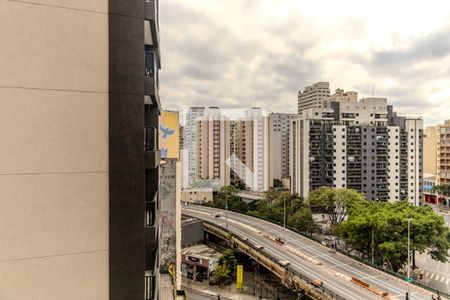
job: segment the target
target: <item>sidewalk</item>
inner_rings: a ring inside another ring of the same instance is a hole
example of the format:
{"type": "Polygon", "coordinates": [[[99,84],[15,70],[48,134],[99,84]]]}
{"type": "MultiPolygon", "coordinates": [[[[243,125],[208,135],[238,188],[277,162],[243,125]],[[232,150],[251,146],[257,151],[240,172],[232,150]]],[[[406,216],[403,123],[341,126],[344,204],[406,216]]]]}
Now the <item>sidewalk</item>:
{"type": "Polygon", "coordinates": [[[236,285],[234,284],[220,288],[217,286],[209,286],[205,283],[197,282],[193,282],[184,278],[182,280],[182,286],[190,289],[195,290],[203,294],[215,297],[219,294],[222,300],[258,300],[260,299],[267,300],[269,299],[256,297],[252,295],[253,291],[252,289],[251,291],[247,288],[245,286],[242,292],[236,290],[236,285]]]}

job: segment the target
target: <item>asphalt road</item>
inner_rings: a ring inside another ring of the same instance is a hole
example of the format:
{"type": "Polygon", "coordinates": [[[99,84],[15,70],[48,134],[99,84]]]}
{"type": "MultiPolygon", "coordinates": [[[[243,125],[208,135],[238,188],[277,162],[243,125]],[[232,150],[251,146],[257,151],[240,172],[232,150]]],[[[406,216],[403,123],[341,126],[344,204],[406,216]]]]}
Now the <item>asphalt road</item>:
{"type": "Polygon", "coordinates": [[[280,226],[253,217],[202,206],[189,206],[182,209],[184,214],[210,221],[229,230],[240,237],[247,237],[249,242],[255,245],[260,245],[264,247],[263,251],[280,260],[289,261],[292,268],[311,279],[320,279],[325,287],[345,298],[355,300],[381,299],[382,298],[350,282],[349,278],[353,276],[358,278],[381,290],[388,292],[392,299],[405,299],[405,295],[408,289],[410,290],[410,299],[425,300],[431,299],[431,293],[407,283],[385,273],[378,271],[338,253],[330,253],[329,249],[292,231],[287,230],[280,226]],[[282,237],[285,241],[285,245],[280,245],[263,235],[268,234],[275,237],[282,237]],[[308,260],[287,250],[287,246],[299,252],[308,260]],[[311,259],[320,261],[321,265],[314,264],[311,259]],[[214,217],[219,213],[219,218],[214,217]]]}

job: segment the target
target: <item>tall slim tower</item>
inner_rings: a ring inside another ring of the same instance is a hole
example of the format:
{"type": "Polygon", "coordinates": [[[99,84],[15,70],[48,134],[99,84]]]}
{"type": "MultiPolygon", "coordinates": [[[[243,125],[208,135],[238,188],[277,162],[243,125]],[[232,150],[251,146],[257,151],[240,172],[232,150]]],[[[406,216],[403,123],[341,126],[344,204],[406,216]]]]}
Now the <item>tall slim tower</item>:
{"type": "Polygon", "coordinates": [[[269,143],[269,186],[274,186],[274,180],[278,180],[280,184],[282,179],[283,178],[289,177],[289,165],[290,151],[289,147],[290,137],[290,124],[292,120],[298,117],[298,115],[281,113],[271,113],[269,116],[269,129],[268,133],[269,143]]]}
{"type": "Polygon", "coordinates": [[[208,180],[217,181],[222,186],[230,184],[230,169],[226,162],[230,155],[230,121],[228,117],[221,114],[220,109],[216,107],[210,107],[204,110],[204,116],[197,119],[196,124],[196,161],[195,178],[198,180],[208,180]]]}
{"type": "Polygon", "coordinates": [[[235,165],[238,181],[245,184],[248,189],[261,192],[266,191],[269,187],[269,137],[268,116],[263,114],[263,110],[259,108],[253,108],[246,111],[245,116],[236,121],[235,139],[236,147],[236,157],[241,161],[235,165]]]}
{"type": "Polygon", "coordinates": [[[205,107],[190,107],[186,116],[185,135],[185,147],[187,150],[187,157],[183,157],[188,161],[184,165],[183,172],[183,176],[187,178],[187,183],[188,185],[195,180],[196,172],[196,158],[197,160],[196,151],[197,135],[196,128],[196,124],[198,119],[204,115],[205,107]]]}

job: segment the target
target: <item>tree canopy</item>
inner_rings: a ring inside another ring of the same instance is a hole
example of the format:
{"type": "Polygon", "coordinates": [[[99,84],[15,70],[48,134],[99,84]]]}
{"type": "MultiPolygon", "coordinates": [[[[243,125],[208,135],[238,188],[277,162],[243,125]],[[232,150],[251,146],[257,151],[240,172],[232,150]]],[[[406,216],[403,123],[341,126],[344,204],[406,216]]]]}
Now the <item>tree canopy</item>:
{"type": "Polygon", "coordinates": [[[363,257],[369,258],[371,255],[373,245],[374,256],[378,264],[386,264],[394,271],[398,271],[407,261],[408,225],[408,218],[410,221],[411,251],[426,252],[434,259],[442,262],[446,262],[450,245],[450,237],[449,228],[446,226],[442,216],[437,216],[433,211],[431,207],[425,206],[422,207],[414,206],[405,201],[400,201],[392,203],[384,202],[375,202],[363,201],[351,207],[348,217],[348,220],[341,223],[338,228],[338,232],[340,236],[346,239],[352,244],[353,248],[361,253],[363,257]],[[372,244],[372,231],[374,243],[372,244]]]}
{"type": "Polygon", "coordinates": [[[450,196],[450,184],[441,184],[433,187],[433,192],[437,193],[441,195],[448,196],[450,196]]]}
{"type": "Polygon", "coordinates": [[[308,200],[310,206],[313,211],[320,211],[328,216],[330,222],[333,226],[340,223],[345,220],[348,214],[349,209],[353,206],[364,201],[365,200],[364,196],[360,193],[354,190],[348,189],[337,189],[326,187],[320,187],[310,193],[308,200]]]}
{"type": "Polygon", "coordinates": [[[213,201],[210,205],[224,209],[227,203],[229,210],[245,213],[251,215],[277,223],[281,225],[284,223],[284,212],[286,204],[286,224],[290,227],[299,231],[311,234],[318,231],[318,226],[314,224],[310,208],[303,198],[292,195],[288,192],[273,188],[267,191],[263,200],[257,200],[247,203],[239,198],[236,194],[240,191],[233,186],[224,186],[214,197],[213,201]]]}

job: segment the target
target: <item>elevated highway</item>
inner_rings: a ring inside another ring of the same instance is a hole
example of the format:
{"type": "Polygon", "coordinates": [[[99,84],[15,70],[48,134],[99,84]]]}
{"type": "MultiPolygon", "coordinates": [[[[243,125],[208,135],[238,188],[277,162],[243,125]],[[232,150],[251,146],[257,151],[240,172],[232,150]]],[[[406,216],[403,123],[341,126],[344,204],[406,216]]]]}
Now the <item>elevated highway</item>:
{"type": "Polygon", "coordinates": [[[323,246],[318,243],[282,227],[266,221],[236,213],[208,207],[198,206],[183,207],[183,214],[205,220],[205,230],[226,240],[236,247],[245,252],[279,277],[286,286],[294,290],[303,289],[312,299],[349,299],[353,300],[388,299],[405,299],[406,293],[409,289],[409,299],[420,300],[432,300],[432,293],[385,273],[370,267],[341,254],[330,252],[328,248],[323,246]]]}

